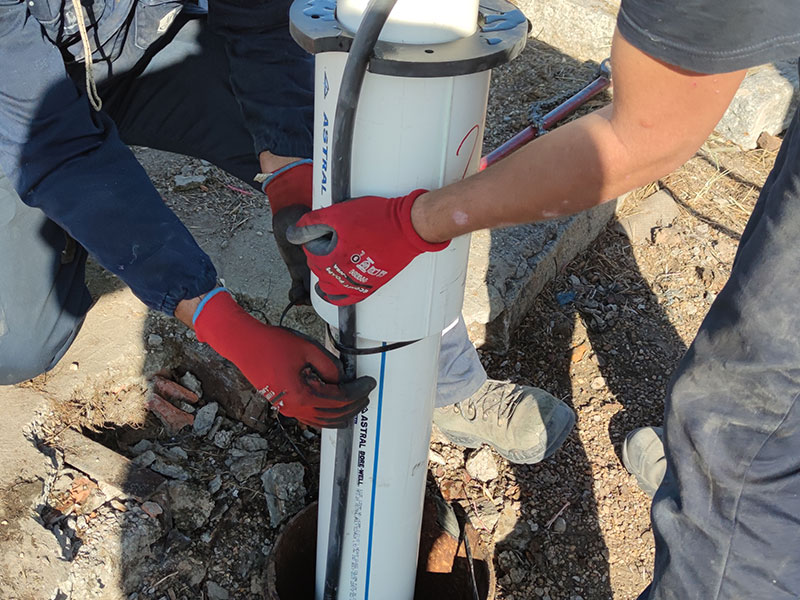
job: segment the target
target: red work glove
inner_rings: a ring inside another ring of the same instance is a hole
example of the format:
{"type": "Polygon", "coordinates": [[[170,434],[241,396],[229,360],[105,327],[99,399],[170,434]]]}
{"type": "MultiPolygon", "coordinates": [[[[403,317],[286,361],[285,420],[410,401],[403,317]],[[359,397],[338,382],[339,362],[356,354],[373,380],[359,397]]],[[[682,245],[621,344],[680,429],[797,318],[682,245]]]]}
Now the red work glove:
{"type": "Polygon", "coordinates": [[[233,362],[263,397],[282,414],[318,428],[343,428],[368,404],[368,395],[377,383],[373,378],[364,376],[350,382],[342,382],[343,372],[341,364],[334,356],[313,340],[295,331],[285,328],[265,325],[244,311],[224,288],[216,288],[205,297],[195,313],[193,320],[198,340],[207,343],[222,356],[233,362]]]}
{"type": "Polygon", "coordinates": [[[300,217],[312,209],[312,161],[302,160],[290,164],[270,174],[261,187],[268,198],[273,216],[273,233],[281,256],[287,266],[292,282],[289,297],[290,302],[297,304],[310,304],[310,273],[305,255],[300,247],[288,242],[286,238],[286,229],[297,222],[300,217]]]}
{"type": "Polygon", "coordinates": [[[369,296],[394,277],[418,255],[426,251],[435,252],[446,248],[449,242],[429,243],[418,235],[411,222],[411,209],[414,201],[427,190],[416,190],[407,196],[395,198],[387,198],[372,196],[361,197],[311,212],[303,216],[294,227],[287,229],[287,238],[291,243],[303,245],[310,267],[319,278],[317,291],[322,298],[335,305],[341,306],[353,304],[369,296]]]}

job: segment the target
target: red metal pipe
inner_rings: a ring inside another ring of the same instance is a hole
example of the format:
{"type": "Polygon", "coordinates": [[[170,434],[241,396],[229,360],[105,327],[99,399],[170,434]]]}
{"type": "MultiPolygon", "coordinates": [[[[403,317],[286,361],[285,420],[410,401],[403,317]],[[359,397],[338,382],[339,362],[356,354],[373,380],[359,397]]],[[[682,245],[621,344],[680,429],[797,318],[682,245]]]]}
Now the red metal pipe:
{"type": "Polygon", "coordinates": [[[611,82],[610,73],[605,69],[602,74],[580,91],[547,113],[540,121],[522,131],[482,158],[478,169],[481,171],[507,156],[548,130],[557,123],[571,114],[589,100],[609,87],[611,82]]]}

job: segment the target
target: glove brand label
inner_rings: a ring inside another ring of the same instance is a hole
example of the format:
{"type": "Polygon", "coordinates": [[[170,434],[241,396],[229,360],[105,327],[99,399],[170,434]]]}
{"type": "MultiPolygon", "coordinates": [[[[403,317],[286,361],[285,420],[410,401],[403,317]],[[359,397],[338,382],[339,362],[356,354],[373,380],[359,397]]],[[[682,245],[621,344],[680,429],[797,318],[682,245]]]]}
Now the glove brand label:
{"type": "Polygon", "coordinates": [[[334,265],[326,267],[326,272],[337,280],[343,287],[357,291],[365,294],[369,293],[371,286],[363,285],[359,285],[345,274],[339,267],[338,265],[334,264],[334,265]]]}
{"type": "MultiPolygon", "coordinates": [[[[374,262],[372,258],[367,257],[360,262],[355,267],[368,275],[378,277],[383,277],[387,274],[387,270],[380,269],[374,266],[374,262]]],[[[363,255],[365,251],[361,251],[361,255],[363,255]]]]}
{"type": "Polygon", "coordinates": [[[354,279],[362,283],[366,283],[368,280],[368,278],[359,272],[355,269],[351,269],[348,274],[354,279]]]}

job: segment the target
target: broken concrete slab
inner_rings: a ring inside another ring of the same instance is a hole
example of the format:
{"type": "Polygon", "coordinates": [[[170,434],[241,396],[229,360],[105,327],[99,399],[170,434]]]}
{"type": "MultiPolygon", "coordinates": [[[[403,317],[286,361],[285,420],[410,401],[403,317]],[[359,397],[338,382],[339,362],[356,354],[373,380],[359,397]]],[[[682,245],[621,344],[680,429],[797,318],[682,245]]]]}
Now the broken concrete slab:
{"type": "Polygon", "coordinates": [[[58,466],[54,453],[41,444],[37,437],[36,425],[41,415],[49,411],[49,403],[44,397],[32,389],[9,386],[0,386],[0,403],[4,416],[3,427],[0,427],[0,454],[3,458],[0,462],[0,520],[9,520],[20,514],[31,514],[42,505],[58,466]]]}
{"type": "Polygon", "coordinates": [[[0,386],[0,404],[4,412],[4,423],[0,430],[0,501],[0,588],[3,597],[12,600],[37,600],[51,597],[68,575],[68,562],[59,559],[62,553],[60,544],[52,532],[46,529],[40,521],[38,511],[43,507],[58,466],[57,458],[37,441],[36,425],[41,415],[50,409],[45,397],[33,390],[11,386],[0,386]]]}
{"type": "Polygon", "coordinates": [[[65,462],[96,480],[109,498],[130,496],[140,500],[145,500],[152,496],[164,482],[164,478],[149,469],[140,467],[127,458],[71,429],[59,433],[58,442],[63,451],[65,462]]]}
{"type": "Polygon", "coordinates": [[[476,344],[502,353],[508,347],[511,335],[530,308],[536,296],[561,268],[592,243],[614,213],[616,202],[610,202],[566,219],[491,231],[485,230],[475,232],[472,237],[463,313],[471,339],[476,344]]]}

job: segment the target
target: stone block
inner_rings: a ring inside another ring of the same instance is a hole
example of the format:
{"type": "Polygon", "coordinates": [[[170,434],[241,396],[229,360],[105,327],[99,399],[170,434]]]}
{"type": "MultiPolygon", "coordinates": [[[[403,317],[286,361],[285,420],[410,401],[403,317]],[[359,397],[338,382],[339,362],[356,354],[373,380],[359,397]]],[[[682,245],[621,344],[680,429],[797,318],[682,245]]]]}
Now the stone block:
{"type": "Polygon", "coordinates": [[[615,0],[518,0],[516,3],[532,24],[531,36],[561,51],[574,59],[599,63],[610,55],[611,42],[616,22],[616,17],[619,7],[619,2],[615,0]]]}
{"type": "Polygon", "coordinates": [[[759,135],[764,131],[774,136],[786,130],[797,106],[798,96],[798,80],[797,61],[793,60],[757,67],[749,71],[729,107],[716,128],[717,132],[726,139],[746,149],[756,148],[759,135]]]}

